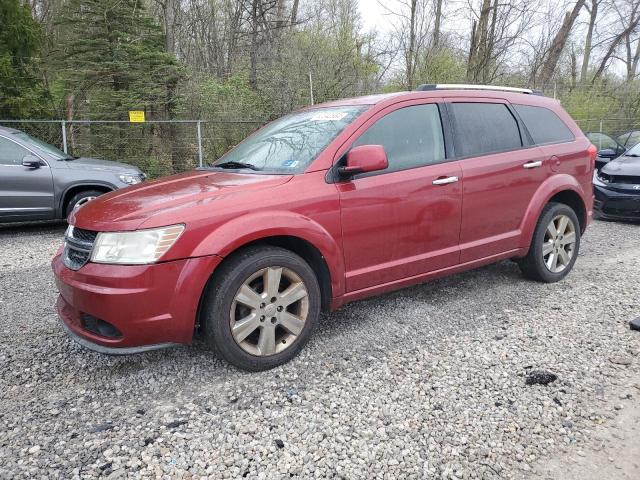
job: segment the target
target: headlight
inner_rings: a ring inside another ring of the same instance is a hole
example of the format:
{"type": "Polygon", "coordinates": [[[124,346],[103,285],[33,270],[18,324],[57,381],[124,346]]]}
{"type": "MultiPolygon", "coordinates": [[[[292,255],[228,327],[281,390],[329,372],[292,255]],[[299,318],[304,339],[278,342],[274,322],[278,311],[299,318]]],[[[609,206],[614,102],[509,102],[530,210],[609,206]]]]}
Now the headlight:
{"type": "Polygon", "coordinates": [[[91,261],[97,263],[122,264],[145,264],[152,263],[158,260],[169,250],[184,231],[184,225],[175,225],[166,227],[128,232],[104,232],[98,233],[92,252],[91,261]]]}
{"type": "Polygon", "coordinates": [[[124,183],[131,185],[139,183],[143,180],[143,176],[141,175],[135,174],[122,174],[124,175],[119,175],[119,179],[124,183]]]}
{"type": "Polygon", "coordinates": [[[599,186],[606,186],[610,181],[610,177],[607,175],[597,170],[595,171],[594,172],[593,183],[599,186]]]}

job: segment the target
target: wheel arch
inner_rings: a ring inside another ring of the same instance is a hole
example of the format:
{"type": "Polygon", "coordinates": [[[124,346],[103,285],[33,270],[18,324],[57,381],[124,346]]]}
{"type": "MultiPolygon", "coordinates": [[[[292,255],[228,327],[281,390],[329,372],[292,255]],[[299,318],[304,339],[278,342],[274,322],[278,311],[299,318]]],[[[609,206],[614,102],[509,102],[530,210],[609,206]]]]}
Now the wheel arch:
{"type": "Polygon", "coordinates": [[[115,190],[116,187],[107,183],[85,182],[87,183],[77,183],[67,186],[60,197],[59,210],[60,215],[64,218],[68,203],[73,196],[81,191],[90,190],[96,190],[101,191],[104,193],[115,190]]]}
{"type": "Polygon", "coordinates": [[[584,232],[588,224],[589,218],[589,211],[587,195],[579,182],[573,176],[565,174],[552,176],[540,186],[532,198],[521,224],[521,247],[528,249],[530,246],[534,231],[539,218],[545,206],[550,202],[554,202],[563,203],[569,206],[575,211],[580,223],[581,232],[584,232]]]}
{"type": "Polygon", "coordinates": [[[243,249],[260,244],[276,246],[292,251],[308,262],[317,275],[322,294],[322,307],[326,310],[331,307],[332,299],[344,294],[344,264],[341,250],[333,236],[318,223],[308,218],[290,212],[272,213],[263,214],[251,214],[240,217],[217,228],[194,249],[193,256],[218,255],[225,259],[243,249]],[[263,224],[266,228],[255,228],[263,224]]]}

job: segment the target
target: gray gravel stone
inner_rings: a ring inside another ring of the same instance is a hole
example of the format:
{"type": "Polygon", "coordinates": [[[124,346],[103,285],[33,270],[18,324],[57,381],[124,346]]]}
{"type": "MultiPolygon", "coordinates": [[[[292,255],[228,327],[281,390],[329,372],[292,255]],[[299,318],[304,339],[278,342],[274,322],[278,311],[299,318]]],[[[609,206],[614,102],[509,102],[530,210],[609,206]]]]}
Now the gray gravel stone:
{"type": "Polygon", "coordinates": [[[65,225],[0,226],[0,478],[291,478],[520,478],[532,476],[539,461],[591,437],[594,426],[623,412],[601,406],[603,394],[626,394],[638,362],[637,332],[630,331],[627,319],[637,317],[640,292],[640,250],[637,225],[595,222],[584,238],[576,268],[566,280],[549,286],[523,280],[515,263],[505,262],[353,304],[325,317],[308,347],[293,362],[268,372],[250,375],[230,367],[201,345],[115,358],[84,350],[65,336],[58,324],[53,306],[57,294],[48,262],[61,243],[65,225]],[[559,379],[543,388],[526,387],[524,379],[528,370],[552,370],[559,379]],[[617,355],[630,360],[630,368],[608,361],[617,355]]]}

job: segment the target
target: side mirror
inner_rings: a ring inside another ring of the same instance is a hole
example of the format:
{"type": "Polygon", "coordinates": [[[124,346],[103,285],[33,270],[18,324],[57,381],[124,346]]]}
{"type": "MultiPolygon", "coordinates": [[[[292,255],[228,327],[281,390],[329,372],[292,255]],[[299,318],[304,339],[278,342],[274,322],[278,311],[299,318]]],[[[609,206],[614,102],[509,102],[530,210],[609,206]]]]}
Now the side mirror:
{"type": "Polygon", "coordinates": [[[603,149],[598,151],[598,156],[602,158],[607,158],[611,159],[617,156],[617,154],[615,150],[611,149],[603,149]]]}
{"type": "Polygon", "coordinates": [[[388,167],[388,162],[386,153],[383,146],[379,145],[363,145],[352,148],[346,155],[346,164],[337,170],[342,178],[347,178],[357,174],[383,170],[388,167]]]}
{"type": "Polygon", "coordinates": [[[37,157],[33,155],[28,155],[24,157],[23,156],[22,164],[23,166],[28,168],[35,169],[40,168],[41,164],[41,160],[37,157]]]}

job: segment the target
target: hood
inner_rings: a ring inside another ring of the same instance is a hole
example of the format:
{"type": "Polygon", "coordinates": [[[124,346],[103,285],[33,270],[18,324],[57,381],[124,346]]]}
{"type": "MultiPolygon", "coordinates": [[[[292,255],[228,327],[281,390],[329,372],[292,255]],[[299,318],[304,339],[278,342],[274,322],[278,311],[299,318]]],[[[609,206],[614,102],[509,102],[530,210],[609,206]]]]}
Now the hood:
{"type": "Polygon", "coordinates": [[[75,159],[60,161],[65,163],[66,167],[72,169],[93,170],[106,171],[120,173],[141,173],[137,167],[127,164],[119,162],[84,157],[80,157],[75,159]]]}
{"type": "Polygon", "coordinates": [[[611,161],[602,167],[601,171],[606,174],[612,176],[640,176],[640,157],[631,157],[623,155],[611,161]]]}
{"type": "Polygon", "coordinates": [[[215,207],[213,201],[223,196],[242,194],[260,189],[271,188],[289,181],[292,176],[251,174],[197,170],[143,183],[123,189],[110,192],[86,204],[71,215],[70,222],[81,228],[98,231],[120,231],[135,230],[143,225],[147,228],[175,223],[181,223],[191,210],[197,207],[203,210],[215,207]],[[153,217],[162,214],[162,218],[157,225],[152,221],[153,217]]]}

